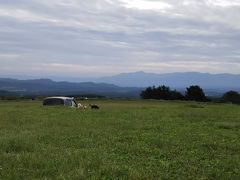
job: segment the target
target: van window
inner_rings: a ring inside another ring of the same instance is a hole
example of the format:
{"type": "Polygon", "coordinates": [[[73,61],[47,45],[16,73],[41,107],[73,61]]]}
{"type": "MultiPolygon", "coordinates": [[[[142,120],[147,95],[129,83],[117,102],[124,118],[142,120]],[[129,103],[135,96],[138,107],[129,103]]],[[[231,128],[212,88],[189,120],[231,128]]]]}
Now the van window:
{"type": "Polygon", "coordinates": [[[56,98],[53,98],[49,99],[45,99],[43,103],[44,106],[49,106],[60,105],[64,105],[64,101],[61,99],[56,98]]]}
{"type": "Polygon", "coordinates": [[[65,105],[68,106],[72,106],[72,100],[71,99],[67,99],[66,101],[65,99],[65,105]]]}

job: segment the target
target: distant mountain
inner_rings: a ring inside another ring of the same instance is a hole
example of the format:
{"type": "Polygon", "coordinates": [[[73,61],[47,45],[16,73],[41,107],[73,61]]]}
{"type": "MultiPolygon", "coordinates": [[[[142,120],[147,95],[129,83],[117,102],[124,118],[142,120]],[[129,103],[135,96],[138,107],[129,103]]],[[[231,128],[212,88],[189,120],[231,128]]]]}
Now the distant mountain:
{"type": "Polygon", "coordinates": [[[17,96],[17,94],[16,93],[3,90],[0,90],[0,96],[17,96]]]}
{"type": "Polygon", "coordinates": [[[84,82],[82,83],[60,82],[56,82],[49,79],[24,80],[11,79],[5,78],[0,78],[0,90],[4,91],[13,92],[22,95],[63,95],[74,94],[78,95],[85,94],[93,94],[111,97],[138,97],[141,90],[140,88],[129,88],[119,87],[115,85],[103,83],[84,82]]]}
{"type": "Polygon", "coordinates": [[[217,74],[201,73],[195,72],[177,73],[157,74],[151,73],[147,73],[140,71],[141,72],[127,73],[123,73],[115,76],[99,78],[93,82],[101,82],[113,84],[123,87],[146,87],[156,85],[166,85],[172,88],[184,88],[190,85],[199,85],[205,89],[223,89],[221,90],[228,89],[240,89],[240,75],[228,74],[217,74]]]}
{"type": "Polygon", "coordinates": [[[198,85],[202,87],[208,96],[221,96],[225,91],[233,90],[240,91],[240,75],[228,74],[213,74],[192,72],[180,73],[157,74],[151,73],[147,73],[140,71],[141,72],[128,73],[124,73],[114,76],[108,77],[104,77],[93,80],[93,82],[80,82],[76,83],[63,81],[64,82],[58,82],[48,79],[20,80],[16,79],[4,78],[0,78],[0,90],[4,95],[5,91],[12,93],[16,93],[22,95],[72,95],[93,94],[102,96],[113,97],[127,97],[131,98],[139,97],[140,92],[146,87],[153,86],[164,85],[168,86],[172,89],[176,89],[181,92],[184,93],[187,87],[191,85],[198,85]]]}

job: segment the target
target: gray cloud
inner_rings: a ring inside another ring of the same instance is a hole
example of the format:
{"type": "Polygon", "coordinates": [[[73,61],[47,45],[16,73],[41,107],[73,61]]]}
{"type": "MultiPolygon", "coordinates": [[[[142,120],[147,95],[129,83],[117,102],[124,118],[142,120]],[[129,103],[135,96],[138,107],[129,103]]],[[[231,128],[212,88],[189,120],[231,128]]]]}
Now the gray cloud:
{"type": "Polygon", "coordinates": [[[240,54],[238,48],[240,44],[240,1],[214,0],[186,0],[182,1],[172,0],[128,0],[91,0],[87,1],[71,0],[67,1],[63,0],[14,0],[10,1],[2,0],[0,4],[0,75],[23,74],[30,74],[38,76],[56,76],[64,74],[71,76],[105,75],[140,70],[151,72],[196,71],[219,73],[223,72],[240,73],[240,54]]]}

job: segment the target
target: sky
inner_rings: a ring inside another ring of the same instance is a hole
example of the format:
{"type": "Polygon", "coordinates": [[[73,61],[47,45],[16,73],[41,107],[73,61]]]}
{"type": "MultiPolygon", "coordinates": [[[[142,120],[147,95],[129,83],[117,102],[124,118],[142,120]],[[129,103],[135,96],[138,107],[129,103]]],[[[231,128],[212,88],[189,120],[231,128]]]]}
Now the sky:
{"type": "Polygon", "coordinates": [[[156,73],[179,72],[187,72],[192,71],[214,73],[227,73],[240,74],[240,0],[124,0],[0,0],[0,77],[11,77],[91,77],[106,76],[121,73],[140,71],[156,73]]]}

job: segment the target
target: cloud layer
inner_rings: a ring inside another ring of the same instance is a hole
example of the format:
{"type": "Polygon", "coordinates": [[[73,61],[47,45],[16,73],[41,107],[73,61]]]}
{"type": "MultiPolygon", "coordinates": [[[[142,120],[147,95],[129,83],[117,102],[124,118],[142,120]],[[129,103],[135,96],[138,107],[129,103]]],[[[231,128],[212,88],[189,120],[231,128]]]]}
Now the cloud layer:
{"type": "Polygon", "coordinates": [[[90,0],[86,1],[74,0],[1,0],[0,5],[0,75],[20,75],[24,74],[38,76],[95,76],[142,70],[151,72],[198,71],[216,73],[240,73],[240,0],[185,0],[181,1],[173,0],[90,0]]]}

